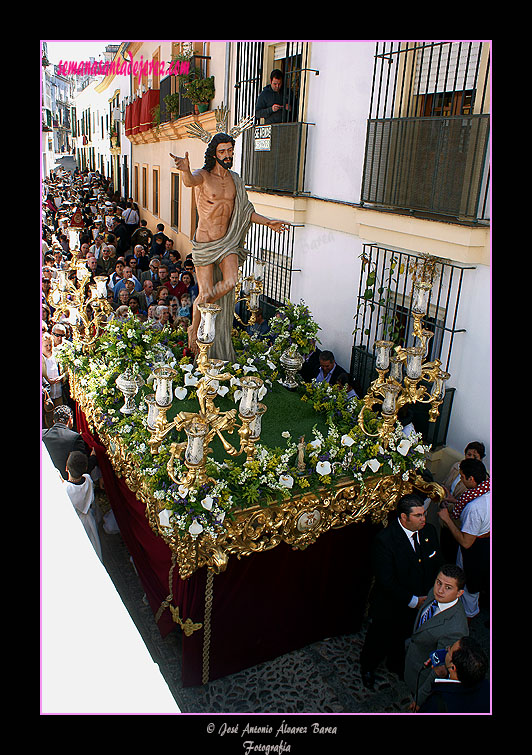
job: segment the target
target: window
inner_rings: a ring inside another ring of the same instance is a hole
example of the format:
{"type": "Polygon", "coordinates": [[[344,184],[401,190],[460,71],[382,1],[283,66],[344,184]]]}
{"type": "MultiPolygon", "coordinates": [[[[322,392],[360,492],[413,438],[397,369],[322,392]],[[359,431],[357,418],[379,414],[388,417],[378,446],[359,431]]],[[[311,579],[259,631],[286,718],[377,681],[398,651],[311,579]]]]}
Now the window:
{"type": "MultiPolygon", "coordinates": [[[[292,226],[280,236],[267,227],[254,224],[253,223],[246,237],[246,247],[250,250],[242,271],[242,278],[250,275],[254,272],[255,259],[265,263],[262,302],[262,306],[265,317],[270,317],[278,306],[283,305],[290,296],[293,269],[292,265],[295,231],[296,226],[292,226]]],[[[246,317],[241,318],[246,321],[246,317]]]]}
{"type": "Polygon", "coordinates": [[[152,211],[154,215],[159,215],[159,168],[154,168],[152,172],[152,188],[153,192],[152,211]]]}
{"type": "MultiPolygon", "coordinates": [[[[358,395],[363,396],[371,383],[377,376],[375,365],[375,342],[379,340],[391,341],[396,345],[407,347],[414,344],[413,328],[414,320],[411,310],[413,281],[423,279],[432,283],[426,315],[422,322],[423,329],[434,333],[429,340],[426,361],[440,360],[443,371],[448,371],[453,343],[455,335],[465,331],[456,326],[463,276],[466,270],[473,269],[461,264],[426,255],[419,255],[366,244],[362,254],[362,273],[360,278],[350,370],[358,395]]],[[[412,406],[416,430],[423,433],[424,440],[436,448],[445,443],[455,388],[446,388],[445,398],[440,409],[440,415],[435,424],[428,421],[428,409],[426,404],[416,404],[412,406]]]]}
{"type": "Polygon", "coordinates": [[[242,152],[242,176],[246,184],[255,189],[282,191],[292,194],[304,194],[305,161],[308,127],[304,120],[306,89],[309,74],[310,44],[306,42],[287,42],[273,45],[255,42],[238,42],[237,46],[236,65],[236,80],[235,123],[250,115],[255,116],[256,126],[244,132],[242,152]],[[267,123],[268,118],[256,117],[256,104],[264,86],[269,86],[271,72],[277,69],[283,73],[282,104],[283,119],[279,122],[267,123]]]}
{"type": "Polygon", "coordinates": [[[124,154],[123,161],[123,194],[126,198],[130,196],[129,183],[128,157],[124,154]]]}
{"type": "Polygon", "coordinates": [[[142,206],[147,209],[147,169],[144,165],[142,168],[142,206]]]}
{"type": "Polygon", "coordinates": [[[137,203],[139,202],[139,180],[138,165],[134,165],[134,198],[137,203]]]}
{"type": "Polygon", "coordinates": [[[178,173],[171,173],[171,226],[177,230],[179,229],[179,189],[180,177],[178,173]]]}
{"type": "Polygon", "coordinates": [[[361,199],[362,204],[426,213],[438,214],[469,222],[488,220],[489,170],[489,43],[473,41],[452,42],[376,42],[372,90],[367,128],[361,199]]]}
{"type": "Polygon", "coordinates": [[[152,58],[153,64],[152,85],[152,89],[159,89],[160,83],[160,50],[158,49],[156,53],[153,54],[152,58]]]}

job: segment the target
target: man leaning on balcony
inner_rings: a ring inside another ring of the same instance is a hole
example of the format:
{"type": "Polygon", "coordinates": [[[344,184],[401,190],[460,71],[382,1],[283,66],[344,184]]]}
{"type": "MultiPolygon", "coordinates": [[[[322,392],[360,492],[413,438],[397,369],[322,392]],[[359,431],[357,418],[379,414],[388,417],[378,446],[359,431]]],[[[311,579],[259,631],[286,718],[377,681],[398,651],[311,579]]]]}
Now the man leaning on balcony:
{"type": "Polygon", "coordinates": [[[265,124],[273,124],[285,122],[292,120],[289,116],[289,112],[291,107],[286,101],[285,92],[283,86],[283,75],[282,71],[278,69],[274,69],[270,75],[270,84],[263,89],[257,100],[255,108],[255,114],[257,118],[263,118],[265,124]]]}

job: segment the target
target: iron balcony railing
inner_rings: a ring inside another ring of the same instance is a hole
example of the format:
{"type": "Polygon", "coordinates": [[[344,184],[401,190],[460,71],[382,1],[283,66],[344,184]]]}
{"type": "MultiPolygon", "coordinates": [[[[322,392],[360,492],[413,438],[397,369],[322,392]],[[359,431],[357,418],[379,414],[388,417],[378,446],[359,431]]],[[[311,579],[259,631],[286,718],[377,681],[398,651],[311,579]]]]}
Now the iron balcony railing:
{"type": "MultiPolygon", "coordinates": [[[[255,260],[265,262],[263,286],[263,293],[261,297],[261,307],[265,319],[269,319],[275,312],[277,308],[283,305],[290,299],[293,268],[293,253],[296,230],[301,225],[292,225],[282,234],[278,234],[265,226],[257,224],[252,224],[246,238],[246,246],[249,251],[247,258],[242,269],[242,277],[253,275],[255,260]]],[[[249,313],[245,307],[240,307],[240,317],[244,322],[248,322],[249,313]]]]}
{"type": "MultiPolygon", "coordinates": [[[[164,123],[168,122],[173,118],[175,119],[192,115],[195,111],[194,103],[184,96],[184,88],[179,78],[175,75],[170,75],[160,80],[160,93],[159,97],[160,113],[160,123],[164,123]],[[178,113],[169,113],[164,98],[171,94],[177,94],[179,108],[178,113]]],[[[197,69],[202,70],[202,75],[206,78],[206,72],[207,62],[211,59],[207,56],[199,56],[195,55],[190,58],[190,70],[197,69]]]]}
{"type": "Polygon", "coordinates": [[[489,106],[489,45],[483,42],[460,41],[454,42],[377,42],[366,141],[361,196],[361,203],[416,213],[443,215],[469,222],[485,222],[489,220],[490,171],[489,166],[490,125],[489,106]]]}
{"type": "Polygon", "coordinates": [[[305,158],[309,123],[286,123],[256,126],[244,132],[242,151],[242,177],[247,186],[256,190],[283,192],[293,194],[302,194],[305,190],[305,158]]]}

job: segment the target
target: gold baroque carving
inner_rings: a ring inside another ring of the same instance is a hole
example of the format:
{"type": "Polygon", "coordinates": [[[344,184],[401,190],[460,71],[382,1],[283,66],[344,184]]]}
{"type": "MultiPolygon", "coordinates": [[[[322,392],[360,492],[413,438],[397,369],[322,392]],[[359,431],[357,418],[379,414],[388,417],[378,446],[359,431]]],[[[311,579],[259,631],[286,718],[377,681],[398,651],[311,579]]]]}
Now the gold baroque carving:
{"type": "Polygon", "coordinates": [[[315,542],[325,532],[369,519],[375,523],[386,523],[388,515],[399,497],[416,489],[424,496],[440,503],[446,493],[438,483],[427,483],[412,471],[406,481],[400,476],[373,476],[366,479],[364,486],[352,481],[342,481],[330,488],[298,495],[281,503],[275,502],[263,507],[259,505],[235,512],[233,521],[226,519],[217,536],[205,533],[196,538],[187,533],[161,526],[159,522],[160,505],[151,497],[131,456],[122,446],[120,438],[109,435],[99,421],[96,407],[83,396],[74,376],[71,382],[73,396],[81,405],[91,431],[96,430],[107,450],[110,461],[116,474],[121,477],[146,507],[145,512],[152,530],[164,539],[176,560],[181,579],[186,579],[204,565],[213,575],[225,571],[230,556],[242,557],[269,550],[284,542],[294,549],[304,549],[315,542]]]}

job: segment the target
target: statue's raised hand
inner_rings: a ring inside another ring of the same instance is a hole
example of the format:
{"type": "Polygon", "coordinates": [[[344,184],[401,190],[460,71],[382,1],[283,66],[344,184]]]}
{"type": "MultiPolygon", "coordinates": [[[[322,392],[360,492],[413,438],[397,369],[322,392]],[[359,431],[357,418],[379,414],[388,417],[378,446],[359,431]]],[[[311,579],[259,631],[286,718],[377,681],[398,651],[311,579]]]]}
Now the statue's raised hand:
{"type": "Polygon", "coordinates": [[[177,169],[181,171],[190,172],[190,166],[189,161],[188,152],[185,152],[185,157],[178,157],[169,152],[169,154],[174,160],[177,169]]]}

